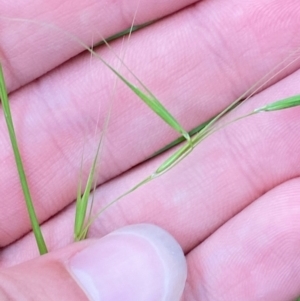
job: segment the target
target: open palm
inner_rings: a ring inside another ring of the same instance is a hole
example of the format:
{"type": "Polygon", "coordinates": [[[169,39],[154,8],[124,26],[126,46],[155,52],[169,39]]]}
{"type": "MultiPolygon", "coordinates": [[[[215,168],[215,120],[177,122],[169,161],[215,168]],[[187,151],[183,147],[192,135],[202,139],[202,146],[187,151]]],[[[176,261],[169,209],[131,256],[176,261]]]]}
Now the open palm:
{"type": "MultiPolygon", "coordinates": [[[[188,276],[183,301],[211,300],[292,300],[300,294],[300,268],[299,251],[300,213],[299,108],[271,113],[262,113],[235,123],[219,131],[200,144],[186,159],[161,177],[142,187],[109,208],[95,221],[90,230],[89,237],[97,238],[125,225],[140,223],[153,223],[163,228],[173,235],[185,252],[188,266],[188,276]]],[[[77,188],[80,174],[87,177],[107,115],[111,111],[100,158],[94,204],[95,212],[153,172],[162,160],[170,155],[173,150],[151,160],[147,158],[175,138],[176,134],[152,112],[102,64],[83,50],[81,46],[61,31],[45,25],[13,20],[0,19],[0,60],[4,68],[16,130],[38,216],[43,223],[42,230],[51,252],[71,243],[77,188]]],[[[114,41],[111,45],[133,71],[188,130],[217,114],[299,47],[300,6],[297,0],[229,1],[208,0],[204,1],[141,1],[137,12],[136,23],[140,24],[155,19],[162,19],[133,34],[128,45],[120,40],[114,41]]],[[[88,45],[130,27],[138,1],[109,2],[105,4],[91,1],[66,1],[62,6],[54,1],[41,5],[38,1],[20,11],[17,5],[0,4],[1,16],[36,20],[57,26],[75,35],[88,45]]],[[[33,258],[38,255],[19,184],[4,118],[2,113],[0,119],[1,146],[0,150],[1,174],[0,263],[2,267],[9,267],[33,258]]],[[[300,62],[296,61],[268,83],[267,87],[232,113],[230,118],[236,117],[264,104],[299,93],[300,62]]],[[[124,75],[130,77],[128,71],[122,67],[111,50],[102,45],[95,50],[124,75]]]]}

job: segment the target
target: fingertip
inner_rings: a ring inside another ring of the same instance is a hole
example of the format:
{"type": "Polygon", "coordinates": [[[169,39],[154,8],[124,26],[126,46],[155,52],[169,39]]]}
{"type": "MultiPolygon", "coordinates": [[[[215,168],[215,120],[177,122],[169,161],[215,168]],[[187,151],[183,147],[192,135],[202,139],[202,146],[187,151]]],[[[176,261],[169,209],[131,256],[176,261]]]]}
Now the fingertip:
{"type": "Polygon", "coordinates": [[[125,301],[130,300],[156,300],[173,301],[180,300],[184,287],[187,275],[187,267],[184,255],[180,246],[172,236],[162,229],[156,226],[148,224],[139,224],[125,227],[113,232],[75,255],[69,261],[69,269],[76,281],[86,293],[91,300],[121,300],[125,301]]]}

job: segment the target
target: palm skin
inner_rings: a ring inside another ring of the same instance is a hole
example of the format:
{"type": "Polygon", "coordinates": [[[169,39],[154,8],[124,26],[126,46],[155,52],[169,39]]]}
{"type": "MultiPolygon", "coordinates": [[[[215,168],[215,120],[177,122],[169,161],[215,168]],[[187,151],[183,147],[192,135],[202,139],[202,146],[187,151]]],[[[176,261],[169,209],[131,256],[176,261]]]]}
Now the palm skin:
{"type": "MultiPolygon", "coordinates": [[[[170,232],[183,247],[188,265],[188,278],[182,301],[211,300],[292,300],[300,294],[299,232],[300,228],[299,183],[299,108],[263,114],[240,121],[214,134],[197,147],[184,161],[160,178],[142,187],[105,211],[90,229],[89,237],[100,237],[124,225],[144,222],[156,224],[170,232]]],[[[84,144],[83,176],[87,175],[96,150],[99,135],[111,106],[111,115],[101,155],[97,189],[95,196],[95,210],[99,209],[152,172],[169,153],[150,161],[143,162],[155,151],[170,142],[176,135],[122,84],[115,85],[115,76],[87,53],[80,54],[81,47],[59,31],[46,27],[1,19],[5,34],[1,38],[0,58],[5,70],[16,129],[38,215],[44,223],[42,229],[50,250],[54,250],[71,243],[76,194],[84,144]],[[13,33],[18,30],[20,34],[16,42],[13,33]]],[[[137,14],[137,23],[165,16],[162,20],[136,33],[131,37],[124,61],[188,130],[215,115],[299,47],[300,37],[296,34],[300,24],[298,0],[224,1],[213,0],[194,2],[164,0],[158,5],[149,7],[141,1],[137,14]]],[[[1,264],[4,268],[37,257],[36,246],[32,235],[16,172],[3,116],[0,122],[1,141],[0,158],[2,166],[0,194],[5,197],[0,200],[2,210],[0,222],[1,264]]],[[[113,1],[108,6],[112,13],[107,15],[100,4],[76,2],[71,5],[47,12],[37,5],[21,12],[15,7],[9,7],[9,16],[13,18],[41,19],[72,32],[87,43],[108,36],[129,26],[137,4],[119,10],[115,9],[113,1]],[[116,19],[121,20],[108,27],[116,19]]],[[[296,61],[271,81],[264,90],[231,114],[232,119],[262,105],[299,92],[300,62],[296,61]]],[[[118,68],[114,54],[103,46],[96,51],[118,68]]],[[[123,46],[120,40],[111,45],[122,56],[123,46]]],[[[4,3],[0,10],[4,14],[8,7],[4,3]]],[[[121,68],[126,77],[129,73],[121,68]]]]}

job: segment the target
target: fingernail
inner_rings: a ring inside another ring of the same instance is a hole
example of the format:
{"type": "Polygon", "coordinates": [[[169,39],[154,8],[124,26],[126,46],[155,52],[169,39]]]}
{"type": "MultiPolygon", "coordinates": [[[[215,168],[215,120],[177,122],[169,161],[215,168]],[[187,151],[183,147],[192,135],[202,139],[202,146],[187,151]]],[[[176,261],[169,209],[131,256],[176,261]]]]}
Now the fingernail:
{"type": "Polygon", "coordinates": [[[185,258],[182,249],[173,237],[165,231],[156,226],[148,224],[140,224],[125,227],[111,233],[72,257],[69,262],[69,269],[75,280],[85,292],[89,299],[93,301],[114,301],[118,300],[127,301],[151,301],[155,300],[160,301],[175,301],[180,300],[184,287],[187,275],[187,270],[185,258]]]}

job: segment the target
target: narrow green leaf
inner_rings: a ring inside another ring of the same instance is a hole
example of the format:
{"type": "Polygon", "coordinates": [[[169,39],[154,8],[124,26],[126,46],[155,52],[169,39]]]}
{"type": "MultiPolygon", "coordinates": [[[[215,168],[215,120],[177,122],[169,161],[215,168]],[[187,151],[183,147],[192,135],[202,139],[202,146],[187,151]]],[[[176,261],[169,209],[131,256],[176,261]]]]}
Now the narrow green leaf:
{"type": "Polygon", "coordinates": [[[271,103],[266,105],[260,108],[254,110],[255,113],[265,111],[271,111],[287,109],[292,107],[299,106],[300,104],[300,95],[297,95],[290,97],[271,103]]]}
{"type": "Polygon", "coordinates": [[[102,62],[122,81],[151,109],[163,120],[170,126],[175,130],[181,134],[185,139],[189,141],[190,137],[187,131],[184,130],[184,129],[179,123],[169,112],[152,93],[148,95],[132,84],[113,68],[109,65],[101,58],[95,53],[96,56],[99,57],[102,62]]]}
{"type": "Polygon", "coordinates": [[[82,196],[81,198],[82,192],[81,193],[82,185],[82,170],[83,158],[82,158],[80,170],[80,174],[78,186],[77,191],[76,205],[75,218],[74,231],[74,235],[75,241],[77,236],[77,235],[80,231],[83,223],[82,220],[83,219],[84,221],[84,215],[82,218],[82,208],[81,210],[82,204],[82,196]]]}
{"type": "Polygon", "coordinates": [[[96,166],[98,159],[101,142],[101,138],[96,152],[96,155],[93,161],[92,166],[90,170],[86,186],[83,194],[81,198],[81,182],[80,182],[77,194],[76,207],[75,220],[74,233],[75,241],[77,241],[81,240],[81,234],[83,230],[85,222],[87,209],[88,205],[88,202],[94,178],[96,167],[96,166]]]}
{"type": "Polygon", "coordinates": [[[105,206],[92,217],[87,223],[83,229],[80,236],[79,235],[79,240],[81,240],[85,238],[90,226],[91,226],[94,221],[98,218],[100,214],[104,212],[105,210],[118,201],[127,195],[138,189],[138,188],[154,179],[152,178],[154,177],[150,176],[141,181],[129,190],[124,193],[105,206]]]}
{"type": "Polygon", "coordinates": [[[1,64],[0,65],[0,96],[3,109],[8,130],[14,154],[16,164],[19,176],[22,189],[30,219],[33,231],[38,247],[39,251],[41,255],[47,253],[47,249],[40,227],[36,214],[32,200],[28,184],[21,157],[19,150],[14,128],[6,87],[5,83],[4,76],[1,64]]]}
{"type": "MultiPolygon", "coordinates": [[[[144,23],[140,25],[131,26],[131,27],[118,33],[111,36],[105,39],[106,42],[111,42],[122,37],[130,34],[134,32],[144,28],[156,22],[155,21],[154,19],[153,21],[151,21],[144,23]]],[[[101,45],[103,45],[106,43],[102,40],[93,45],[93,48],[95,48],[101,45]]]]}
{"type": "Polygon", "coordinates": [[[175,130],[181,134],[186,140],[190,140],[190,137],[188,133],[183,128],[179,123],[169,112],[153,95],[148,95],[143,92],[138,88],[133,85],[124,78],[119,76],[123,81],[140,99],[144,101],[145,104],[170,126],[175,130]]]}
{"type": "MultiPolygon", "coordinates": [[[[182,136],[181,136],[176,139],[162,148],[157,151],[148,158],[147,159],[147,160],[155,157],[159,155],[173,147],[185,141],[186,139],[182,136]]],[[[203,129],[209,130],[207,127],[208,124],[211,124],[212,121],[215,120],[216,116],[214,116],[214,117],[200,124],[187,133],[189,134],[190,138],[191,137],[199,133],[199,132],[203,133],[203,129]]],[[[234,105],[236,106],[232,106],[228,112],[234,109],[235,108],[239,105],[239,102],[234,105]]]]}
{"type": "MultiPolygon", "coordinates": [[[[91,192],[94,192],[96,187],[95,174],[97,162],[100,156],[100,152],[104,137],[107,130],[109,121],[110,119],[112,106],[111,106],[106,116],[105,121],[104,127],[101,133],[96,152],[89,174],[86,186],[83,194],[81,198],[81,177],[80,180],[77,195],[74,231],[74,235],[75,241],[79,241],[85,239],[87,235],[89,228],[86,226],[91,218],[92,209],[94,198],[94,194],[91,203],[88,218],[87,213],[88,203],[91,192]],[[94,188],[91,187],[94,182],[94,188]]],[[[80,174],[82,175],[82,167],[83,157],[82,157],[80,174]]]]}
{"type": "MultiPolygon", "coordinates": [[[[110,65],[99,55],[92,49],[86,48],[89,52],[97,58],[107,67],[125,84],[154,112],[171,127],[178,132],[188,141],[190,141],[190,137],[188,133],[180,124],[169,112],[161,103],[133,73],[126,65],[116,53],[114,53],[116,56],[133,76],[134,76],[143,87],[146,90],[147,94],[145,93],[130,82],[125,78],[115,69],[110,65]]],[[[102,41],[113,51],[105,39],[102,41]]],[[[85,47],[85,44],[80,43],[85,47]]]]}

